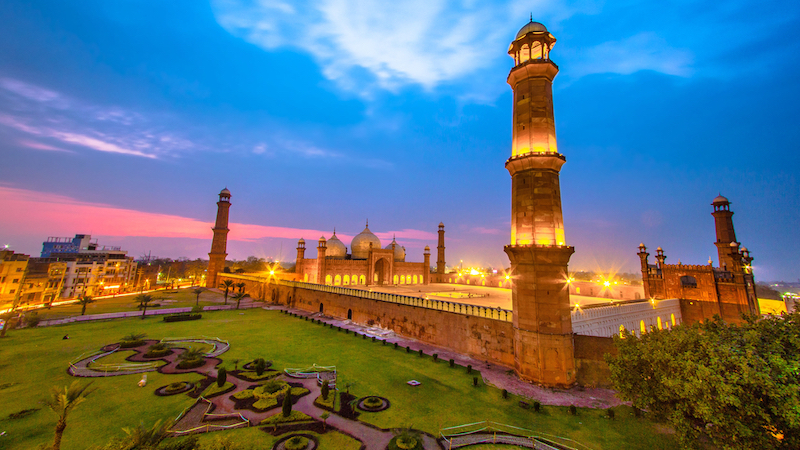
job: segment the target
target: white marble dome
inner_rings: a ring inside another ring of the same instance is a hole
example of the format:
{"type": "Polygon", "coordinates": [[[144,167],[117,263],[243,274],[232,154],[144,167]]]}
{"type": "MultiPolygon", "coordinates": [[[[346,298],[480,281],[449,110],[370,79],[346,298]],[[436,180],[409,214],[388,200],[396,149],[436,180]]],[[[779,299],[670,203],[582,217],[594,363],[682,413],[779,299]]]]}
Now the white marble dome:
{"type": "Polygon", "coordinates": [[[373,249],[381,249],[381,243],[379,238],[370,231],[367,223],[367,227],[360,233],[354,237],[351,243],[352,258],[357,259],[367,259],[369,255],[370,245],[371,243],[373,249]]]}

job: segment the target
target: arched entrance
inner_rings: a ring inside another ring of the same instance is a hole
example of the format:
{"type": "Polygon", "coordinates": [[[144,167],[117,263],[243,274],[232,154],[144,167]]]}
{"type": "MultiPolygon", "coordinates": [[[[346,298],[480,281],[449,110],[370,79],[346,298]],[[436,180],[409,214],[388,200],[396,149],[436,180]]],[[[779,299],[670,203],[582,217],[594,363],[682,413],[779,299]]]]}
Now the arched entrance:
{"type": "Polygon", "coordinates": [[[386,278],[388,274],[388,264],[385,259],[382,258],[375,262],[374,271],[376,284],[381,285],[385,284],[387,282],[386,278]]]}
{"type": "Polygon", "coordinates": [[[324,304],[322,303],[320,303],[319,308],[319,313],[323,313],[324,311],[324,304]]]}
{"type": "Polygon", "coordinates": [[[347,319],[350,320],[352,320],[352,310],[350,309],[348,309],[347,315],[347,319]]]}

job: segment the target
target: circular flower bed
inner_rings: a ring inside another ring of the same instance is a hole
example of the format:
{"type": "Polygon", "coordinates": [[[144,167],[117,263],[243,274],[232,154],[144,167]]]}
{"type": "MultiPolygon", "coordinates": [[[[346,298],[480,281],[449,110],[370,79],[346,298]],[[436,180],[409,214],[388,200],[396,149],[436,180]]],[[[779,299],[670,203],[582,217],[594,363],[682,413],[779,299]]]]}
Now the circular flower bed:
{"type": "Polygon", "coordinates": [[[385,398],[377,396],[369,396],[359,399],[357,406],[358,408],[364,411],[371,412],[377,412],[382,411],[389,408],[390,402],[385,398]]]}
{"type": "Polygon", "coordinates": [[[281,439],[273,446],[273,450],[315,450],[318,446],[318,439],[312,435],[306,434],[294,434],[281,439]]]}
{"type": "Polygon", "coordinates": [[[156,389],[155,394],[159,396],[164,396],[175,395],[187,392],[194,388],[194,384],[186,381],[176,382],[156,389]]]}
{"type": "Polygon", "coordinates": [[[421,436],[412,432],[404,432],[392,438],[387,447],[387,450],[421,450],[424,448],[421,436]]]}
{"type": "Polygon", "coordinates": [[[194,359],[185,359],[180,362],[176,367],[183,370],[188,369],[192,369],[203,366],[205,363],[205,358],[198,358],[194,359]]]}

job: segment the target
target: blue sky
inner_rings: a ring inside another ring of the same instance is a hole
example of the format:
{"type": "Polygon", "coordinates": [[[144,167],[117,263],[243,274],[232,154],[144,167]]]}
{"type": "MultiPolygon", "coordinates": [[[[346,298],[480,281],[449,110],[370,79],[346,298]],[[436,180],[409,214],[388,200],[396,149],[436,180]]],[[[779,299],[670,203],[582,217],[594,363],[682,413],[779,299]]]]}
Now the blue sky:
{"type": "Polygon", "coordinates": [[[710,202],[719,192],[731,199],[738,239],[752,251],[757,280],[799,279],[800,188],[798,179],[800,33],[796,31],[800,5],[787,1],[681,1],[658,5],[644,1],[375,2],[336,0],[299,2],[263,1],[5,1],[0,4],[0,199],[0,239],[18,251],[37,255],[45,237],[90,233],[137,256],[147,252],[168,257],[201,257],[208,253],[217,192],[226,186],[233,192],[229,255],[293,258],[297,238],[316,239],[321,233],[354,236],[366,222],[387,244],[395,233],[412,260],[422,260],[422,246],[436,247],[435,228],[441,220],[447,227],[448,263],[508,266],[502,247],[510,241],[510,179],[503,165],[510,154],[511,92],[505,81],[512,62],[505,49],[531,13],[559,39],[551,55],[561,71],[553,85],[559,150],[568,158],[561,175],[567,241],[576,247],[571,269],[637,271],[636,245],[663,246],[670,262],[701,264],[716,258],[710,202]]]}

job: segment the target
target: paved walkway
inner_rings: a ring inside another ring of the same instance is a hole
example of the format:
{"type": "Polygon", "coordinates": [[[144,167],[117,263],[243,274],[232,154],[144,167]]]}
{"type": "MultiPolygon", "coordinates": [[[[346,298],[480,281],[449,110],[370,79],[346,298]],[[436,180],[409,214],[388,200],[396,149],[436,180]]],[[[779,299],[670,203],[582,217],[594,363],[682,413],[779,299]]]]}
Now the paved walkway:
{"type": "MultiPolygon", "coordinates": [[[[82,322],[134,317],[142,317],[142,311],[124,311],[122,312],[84,315],[75,316],[59,319],[44,320],[39,323],[39,327],[67,324],[69,323],[82,322]]],[[[170,308],[148,309],[144,315],[151,316],[192,312],[192,307],[182,307],[178,308],[170,308]]],[[[203,311],[231,310],[236,309],[235,303],[233,304],[204,306],[203,311]]],[[[250,301],[248,302],[242,301],[240,305],[239,309],[259,308],[264,304],[250,301]]]]}
{"type": "Polygon", "coordinates": [[[479,371],[485,383],[507,391],[513,394],[529,398],[547,405],[567,406],[574,405],[578,407],[599,408],[609,408],[624,403],[615,396],[615,391],[609,389],[576,387],[571,389],[548,388],[531,384],[520,379],[514,374],[512,368],[491,363],[458,353],[443,347],[436,346],[398,335],[391,331],[375,327],[368,327],[345,320],[303,310],[290,308],[280,305],[264,306],[264,309],[281,310],[320,320],[324,323],[350,330],[356,333],[378,338],[392,344],[396,342],[403,347],[410,346],[413,352],[422,349],[425,354],[437,353],[440,359],[446,361],[450,359],[463,366],[472,365],[473,369],[479,371]]]}

